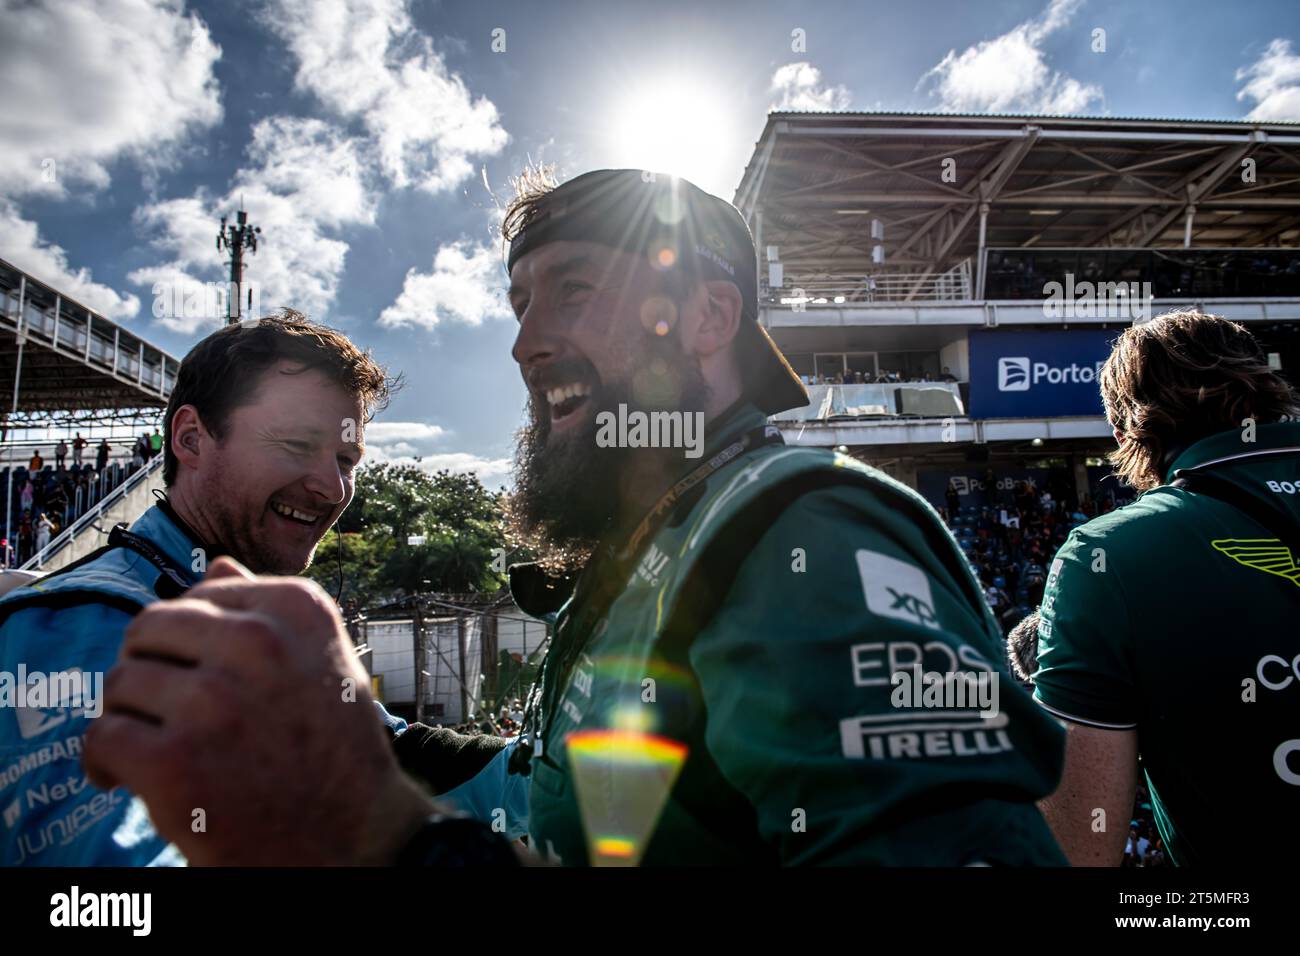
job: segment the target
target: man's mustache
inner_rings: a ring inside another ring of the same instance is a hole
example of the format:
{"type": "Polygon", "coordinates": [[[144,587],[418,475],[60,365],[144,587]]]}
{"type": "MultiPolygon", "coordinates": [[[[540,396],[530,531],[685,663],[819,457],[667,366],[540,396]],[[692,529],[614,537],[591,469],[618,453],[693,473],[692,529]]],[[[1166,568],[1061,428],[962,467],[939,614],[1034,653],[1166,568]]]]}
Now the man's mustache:
{"type": "Polygon", "coordinates": [[[576,381],[598,383],[600,379],[591,363],[578,359],[566,359],[554,364],[538,367],[525,374],[525,381],[533,395],[542,393],[548,389],[574,383],[576,381]]]}

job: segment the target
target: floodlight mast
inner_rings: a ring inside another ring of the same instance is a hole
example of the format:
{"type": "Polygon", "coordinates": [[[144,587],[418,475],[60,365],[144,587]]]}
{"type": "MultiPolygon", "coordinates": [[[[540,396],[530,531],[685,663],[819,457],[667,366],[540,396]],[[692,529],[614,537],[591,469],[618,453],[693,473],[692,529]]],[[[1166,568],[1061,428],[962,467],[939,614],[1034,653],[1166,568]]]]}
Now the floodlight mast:
{"type": "MultiPolygon", "coordinates": [[[[226,216],[222,216],[217,239],[217,250],[228,249],[230,253],[230,293],[227,298],[227,324],[237,324],[241,319],[241,301],[243,286],[243,253],[246,247],[252,254],[256,254],[261,228],[249,225],[246,211],[241,208],[237,214],[237,224],[228,226],[226,216]]],[[[251,287],[248,292],[248,307],[252,307],[251,287]]]]}

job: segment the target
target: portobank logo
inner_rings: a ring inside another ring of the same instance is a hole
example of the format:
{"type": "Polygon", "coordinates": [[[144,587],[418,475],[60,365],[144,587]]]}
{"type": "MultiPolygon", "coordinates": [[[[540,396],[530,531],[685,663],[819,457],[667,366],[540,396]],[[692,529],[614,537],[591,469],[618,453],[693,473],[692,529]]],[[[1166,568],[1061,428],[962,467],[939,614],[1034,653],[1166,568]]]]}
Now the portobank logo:
{"type": "Polygon", "coordinates": [[[998,390],[1002,392],[1025,392],[1036,386],[1044,384],[1052,385],[1093,384],[1099,381],[1104,361],[1098,361],[1091,365],[1072,364],[1055,366],[1045,362],[1033,362],[1027,357],[1000,357],[998,361],[998,390]]]}
{"type": "Polygon", "coordinates": [[[998,390],[1004,392],[1015,392],[1028,391],[1030,387],[1030,361],[1028,357],[1000,357],[998,361],[998,390]]]}

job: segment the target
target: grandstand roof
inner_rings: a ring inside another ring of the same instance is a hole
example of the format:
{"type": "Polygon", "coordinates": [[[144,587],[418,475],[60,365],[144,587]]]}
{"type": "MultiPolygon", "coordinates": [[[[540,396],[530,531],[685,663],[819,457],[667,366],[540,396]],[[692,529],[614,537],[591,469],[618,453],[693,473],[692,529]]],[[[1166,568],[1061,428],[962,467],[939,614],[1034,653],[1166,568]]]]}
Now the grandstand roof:
{"type": "Polygon", "coordinates": [[[86,423],[135,418],[142,409],[164,408],[174,384],[179,360],[4,260],[0,260],[0,367],[0,420],[11,426],[39,424],[86,423]],[[17,413],[13,414],[15,375],[18,374],[17,413]],[[21,341],[21,373],[18,367],[21,341]]]}
{"type": "Polygon", "coordinates": [[[893,273],[939,273],[978,251],[981,206],[986,212],[984,246],[991,248],[1183,247],[1189,206],[1192,210],[1191,247],[1294,247],[1300,240],[1300,124],[1239,121],[925,113],[823,113],[771,112],[734,197],[761,246],[776,245],[787,276],[795,281],[827,275],[872,273],[870,220],[884,224],[885,269],[893,273]]]}

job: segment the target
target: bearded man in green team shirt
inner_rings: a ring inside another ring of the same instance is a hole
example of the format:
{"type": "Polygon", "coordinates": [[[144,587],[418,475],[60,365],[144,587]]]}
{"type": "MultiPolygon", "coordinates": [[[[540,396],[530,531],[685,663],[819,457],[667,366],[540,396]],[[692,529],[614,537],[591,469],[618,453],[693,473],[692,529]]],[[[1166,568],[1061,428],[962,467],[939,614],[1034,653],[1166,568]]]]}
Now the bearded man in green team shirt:
{"type": "MultiPolygon", "coordinates": [[[[757,256],[748,227],[736,208],[684,181],[639,170],[599,170],[558,185],[544,177],[527,177],[505,217],[511,304],[520,325],[512,352],[530,396],[512,510],[514,527],[547,562],[511,575],[519,607],[551,623],[551,645],[519,739],[468,738],[415,724],[393,741],[403,766],[428,782],[441,799],[512,835],[526,829],[537,852],[562,864],[764,864],[1051,865],[1065,862],[1034,801],[1051,792],[1060,772],[1064,732],[1005,674],[999,630],[965,561],[934,511],[910,489],[829,449],[786,447],[765,416],[808,403],[808,394],[758,323],[757,256]]],[[[179,608],[148,608],[137,621],[131,641],[198,664],[182,674],[122,661],[86,759],[100,775],[128,782],[146,801],[157,826],[195,862],[239,863],[251,853],[293,864],[304,847],[339,861],[436,860],[445,818],[411,795],[383,744],[350,729],[361,707],[336,702],[346,635],[324,596],[303,585],[246,580],[220,566],[179,608]],[[278,696],[307,695],[324,687],[291,743],[254,730],[240,713],[272,711],[278,696]],[[157,725],[132,724],[133,699],[165,676],[170,687],[197,682],[203,693],[172,692],[157,725]],[[194,805],[229,823],[195,835],[188,824],[194,805]],[[194,654],[199,627],[210,629],[220,654],[194,654]],[[244,644],[276,653],[226,653],[244,644]]]]}
{"type": "Polygon", "coordinates": [[[1101,374],[1102,397],[1119,448],[1111,456],[1119,476],[1145,493],[1133,503],[1073,530],[1051,566],[1041,609],[1035,698],[1067,724],[1067,764],[1060,788],[1041,806],[1063,849],[1074,865],[1118,865],[1123,854],[1140,762],[1151,792],[1155,820],[1176,865],[1284,859],[1300,848],[1294,814],[1300,794],[1300,434],[1297,394],[1269,364],[1247,329],[1215,316],[1178,311],[1123,332],[1101,374]],[[1241,820],[1249,820],[1254,837],[1243,838],[1241,820]]]}

